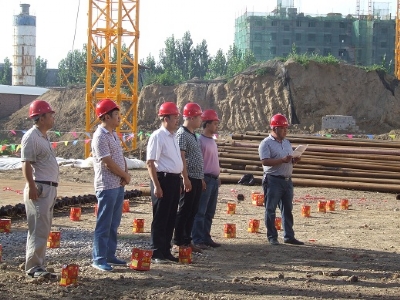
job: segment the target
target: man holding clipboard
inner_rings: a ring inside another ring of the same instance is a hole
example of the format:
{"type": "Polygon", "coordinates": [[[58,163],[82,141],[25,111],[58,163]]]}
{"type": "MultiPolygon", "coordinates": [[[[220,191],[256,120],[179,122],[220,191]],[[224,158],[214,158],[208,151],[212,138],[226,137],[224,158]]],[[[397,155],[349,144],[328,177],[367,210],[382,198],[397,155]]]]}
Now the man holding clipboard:
{"type": "Polygon", "coordinates": [[[261,142],[259,146],[259,154],[264,170],[263,183],[265,210],[265,223],[267,230],[267,236],[268,240],[271,245],[279,245],[278,237],[278,233],[275,227],[275,212],[278,205],[280,209],[282,218],[282,224],[284,231],[284,243],[296,245],[301,245],[305,244],[295,238],[293,228],[293,216],[292,212],[293,206],[293,184],[291,178],[294,164],[300,160],[300,156],[293,156],[293,150],[290,142],[285,138],[287,134],[288,120],[283,114],[276,114],[271,119],[270,123],[271,131],[270,135],[261,142]]]}

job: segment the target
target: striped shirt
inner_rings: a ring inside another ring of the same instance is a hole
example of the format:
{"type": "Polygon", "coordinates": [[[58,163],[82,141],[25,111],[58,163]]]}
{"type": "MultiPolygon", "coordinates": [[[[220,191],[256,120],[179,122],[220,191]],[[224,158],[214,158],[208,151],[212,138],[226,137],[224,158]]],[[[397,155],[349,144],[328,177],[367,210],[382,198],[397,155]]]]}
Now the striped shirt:
{"type": "Polygon", "coordinates": [[[35,125],[25,133],[22,139],[21,144],[21,162],[30,162],[32,167],[33,175],[33,180],[44,181],[59,182],[59,168],[54,151],[49,140],[48,140],[47,136],[43,135],[36,125],[35,125]]]}
{"type": "Polygon", "coordinates": [[[95,175],[94,182],[95,191],[107,190],[117,188],[121,186],[121,177],[111,172],[102,161],[102,158],[109,156],[122,170],[125,170],[125,159],[120,141],[115,131],[110,132],[102,126],[100,124],[94,133],[91,146],[92,150],[93,162],[95,175]]]}
{"type": "Polygon", "coordinates": [[[176,138],[176,134],[169,132],[163,125],[160,128],[152,133],[149,139],[147,147],[147,156],[146,161],[153,160],[157,172],[162,172],[178,174],[182,172],[183,168],[183,164],[178,144],[176,138]]]}
{"type": "MultiPolygon", "coordinates": [[[[260,143],[259,150],[258,148],[260,160],[269,159],[269,158],[273,159],[277,159],[282,158],[288,155],[292,155],[293,153],[291,143],[287,139],[283,139],[282,142],[277,141],[271,134],[260,143]]],[[[264,173],[277,176],[291,177],[293,169],[293,165],[290,161],[289,163],[284,163],[274,166],[263,166],[264,173]]]]}
{"type": "Polygon", "coordinates": [[[204,179],[203,167],[204,161],[203,163],[203,158],[199,143],[197,138],[195,134],[190,132],[186,127],[182,126],[178,129],[177,134],[178,143],[180,150],[185,152],[185,157],[188,175],[190,177],[196,179],[204,179]]]}

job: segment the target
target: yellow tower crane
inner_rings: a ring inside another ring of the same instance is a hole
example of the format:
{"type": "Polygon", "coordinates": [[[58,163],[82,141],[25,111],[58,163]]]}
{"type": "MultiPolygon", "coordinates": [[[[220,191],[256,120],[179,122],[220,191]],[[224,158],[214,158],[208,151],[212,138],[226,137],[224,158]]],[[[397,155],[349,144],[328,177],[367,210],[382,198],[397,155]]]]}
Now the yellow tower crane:
{"type": "MultiPolygon", "coordinates": [[[[125,150],[134,150],[137,146],[137,113],[138,91],[138,64],[139,18],[139,0],[89,0],[88,23],[87,64],[86,91],[86,132],[91,135],[94,131],[98,121],[95,114],[96,103],[105,98],[113,100],[119,105],[121,114],[121,123],[116,132],[120,137],[125,150]]],[[[85,157],[90,156],[90,143],[86,142],[85,147],[85,157]]]]}
{"type": "Polygon", "coordinates": [[[397,0],[396,13],[396,22],[395,49],[395,69],[394,74],[397,79],[400,79],[400,0],[397,0]]]}

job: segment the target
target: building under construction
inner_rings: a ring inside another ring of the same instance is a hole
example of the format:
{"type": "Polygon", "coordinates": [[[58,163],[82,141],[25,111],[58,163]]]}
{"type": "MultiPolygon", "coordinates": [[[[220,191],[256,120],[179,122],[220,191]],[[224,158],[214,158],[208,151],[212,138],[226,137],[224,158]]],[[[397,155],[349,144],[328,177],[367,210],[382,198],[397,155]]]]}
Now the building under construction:
{"type": "Polygon", "coordinates": [[[352,64],[368,66],[375,64],[383,64],[387,67],[393,66],[395,43],[395,17],[390,15],[389,3],[373,3],[367,14],[360,14],[359,7],[357,14],[345,16],[339,13],[331,13],[321,16],[310,15],[303,13],[299,13],[297,8],[293,6],[293,0],[282,1],[278,0],[277,8],[270,13],[261,13],[247,12],[235,19],[235,46],[243,52],[251,50],[258,62],[287,56],[295,46],[296,54],[318,54],[323,56],[332,55],[337,58],[352,64]]]}

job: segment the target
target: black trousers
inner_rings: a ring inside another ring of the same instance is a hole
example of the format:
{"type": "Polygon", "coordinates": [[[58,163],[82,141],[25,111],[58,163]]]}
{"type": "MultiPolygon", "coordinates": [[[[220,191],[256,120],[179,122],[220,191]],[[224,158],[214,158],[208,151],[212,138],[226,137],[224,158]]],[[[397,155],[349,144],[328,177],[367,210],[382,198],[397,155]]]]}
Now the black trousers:
{"type": "Polygon", "coordinates": [[[151,242],[153,250],[153,258],[159,258],[163,259],[171,253],[171,242],[174,229],[177,210],[180,194],[180,182],[181,180],[179,176],[166,176],[158,175],[158,179],[160,183],[163,193],[163,198],[157,198],[154,194],[154,185],[152,181],[150,181],[152,205],[153,205],[153,220],[151,226],[151,242]]]}
{"type": "Polygon", "coordinates": [[[176,217],[174,239],[174,244],[179,246],[184,245],[190,244],[192,239],[191,234],[195,216],[198,210],[200,197],[202,192],[202,180],[188,177],[192,185],[192,190],[189,192],[184,192],[179,200],[178,211],[176,217]]]}

